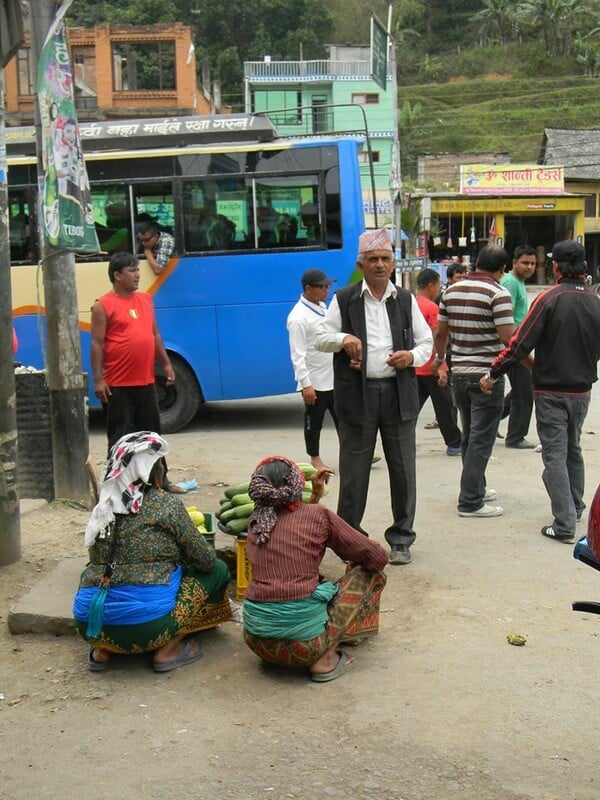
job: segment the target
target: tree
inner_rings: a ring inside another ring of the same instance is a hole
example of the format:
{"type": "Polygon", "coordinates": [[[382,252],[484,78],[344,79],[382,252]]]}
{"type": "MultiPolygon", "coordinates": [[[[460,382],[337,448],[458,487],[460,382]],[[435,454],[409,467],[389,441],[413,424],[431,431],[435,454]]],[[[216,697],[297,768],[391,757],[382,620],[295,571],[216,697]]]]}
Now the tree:
{"type": "Polygon", "coordinates": [[[518,29],[516,17],[517,6],[515,0],[484,0],[483,8],[470,18],[478,27],[478,33],[483,41],[496,41],[503,45],[507,39],[513,39],[518,29]]]}
{"type": "Polygon", "coordinates": [[[159,23],[173,22],[179,19],[189,19],[190,11],[190,0],[182,5],[187,6],[187,17],[181,17],[175,0],[119,0],[104,0],[98,3],[74,3],[71,7],[68,14],[68,25],[86,27],[107,22],[113,24],[121,24],[144,25],[159,23]]]}
{"type": "Polygon", "coordinates": [[[569,56],[572,52],[574,38],[578,30],[583,30],[597,24],[598,16],[594,7],[576,0],[532,0],[520,4],[517,11],[517,17],[523,21],[540,34],[551,56],[569,56]]]}

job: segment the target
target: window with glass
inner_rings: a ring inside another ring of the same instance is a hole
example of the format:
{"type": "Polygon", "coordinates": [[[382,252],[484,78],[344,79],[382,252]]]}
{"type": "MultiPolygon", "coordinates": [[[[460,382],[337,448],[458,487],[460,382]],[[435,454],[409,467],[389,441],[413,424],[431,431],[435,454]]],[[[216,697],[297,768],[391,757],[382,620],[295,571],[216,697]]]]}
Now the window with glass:
{"type": "Polygon", "coordinates": [[[371,159],[369,159],[369,154],[368,150],[362,150],[359,154],[359,163],[364,164],[368,164],[370,160],[373,163],[378,163],[380,160],[380,151],[372,151],[370,155],[371,155],[371,159]]]}
{"type": "Polygon", "coordinates": [[[361,105],[366,104],[379,104],[379,93],[352,93],[351,98],[352,105],[353,104],[361,105]]]}
{"type": "Polygon", "coordinates": [[[597,217],[597,194],[586,194],[584,197],[584,214],[586,218],[593,218],[597,217]]]}
{"type": "Polygon", "coordinates": [[[135,252],[132,239],[130,202],[128,190],[121,187],[102,187],[96,186],[91,188],[92,205],[97,234],[102,252],[110,255],[115,252],[124,251],[135,252]]]}
{"type": "Polygon", "coordinates": [[[36,260],[36,251],[34,239],[35,229],[33,210],[33,206],[27,189],[11,189],[8,201],[10,256],[11,262],[31,263],[36,260]]]}

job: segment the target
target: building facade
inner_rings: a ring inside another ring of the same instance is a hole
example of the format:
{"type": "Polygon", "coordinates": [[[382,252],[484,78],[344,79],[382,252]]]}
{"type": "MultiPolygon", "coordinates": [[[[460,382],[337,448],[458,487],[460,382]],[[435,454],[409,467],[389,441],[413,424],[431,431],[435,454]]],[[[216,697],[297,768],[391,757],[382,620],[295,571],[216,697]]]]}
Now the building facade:
{"type": "MultiPolygon", "coordinates": [[[[140,26],[103,24],[92,28],[71,28],[67,30],[74,80],[75,100],[79,121],[125,117],[142,117],[173,116],[215,113],[209,92],[198,87],[191,29],[180,23],[140,26]]],[[[5,70],[5,106],[7,125],[28,125],[33,123],[36,73],[33,67],[28,36],[25,45],[8,64],[5,70]]]]}
{"type": "Polygon", "coordinates": [[[244,62],[245,108],[247,113],[267,113],[281,135],[300,136],[330,133],[356,132],[365,135],[365,146],[360,156],[366,227],[374,227],[393,223],[393,211],[390,187],[390,176],[393,170],[393,152],[396,139],[395,65],[389,62],[385,90],[371,77],[370,47],[329,45],[329,59],[309,61],[272,61],[268,55],[261,62],[244,62]]]}

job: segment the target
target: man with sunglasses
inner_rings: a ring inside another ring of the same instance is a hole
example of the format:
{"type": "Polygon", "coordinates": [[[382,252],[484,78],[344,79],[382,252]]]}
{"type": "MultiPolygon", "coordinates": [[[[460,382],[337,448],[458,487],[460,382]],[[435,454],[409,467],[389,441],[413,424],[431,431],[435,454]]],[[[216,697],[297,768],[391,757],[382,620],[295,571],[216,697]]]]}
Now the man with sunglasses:
{"type": "Polygon", "coordinates": [[[145,222],[140,225],[137,237],[143,249],[143,256],[155,274],[159,275],[168,262],[174,250],[175,244],[174,237],[165,231],[161,231],[156,223],[152,222],[145,222]]]}

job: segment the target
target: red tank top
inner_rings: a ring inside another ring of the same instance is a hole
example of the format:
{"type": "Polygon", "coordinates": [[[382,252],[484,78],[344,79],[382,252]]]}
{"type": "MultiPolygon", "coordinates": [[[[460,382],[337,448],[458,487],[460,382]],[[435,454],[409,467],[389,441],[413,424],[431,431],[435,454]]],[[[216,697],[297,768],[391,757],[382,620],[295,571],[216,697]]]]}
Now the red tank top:
{"type": "Polygon", "coordinates": [[[154,364],[155,360],[154,311],[151,295],[136,291],[128,298],[109,292],[98,300],[105,309],[107,317],[103,363],[104,379],[109,386],[145,386],[155,382],[154,364]]]}

